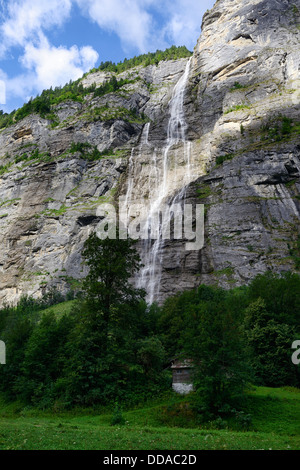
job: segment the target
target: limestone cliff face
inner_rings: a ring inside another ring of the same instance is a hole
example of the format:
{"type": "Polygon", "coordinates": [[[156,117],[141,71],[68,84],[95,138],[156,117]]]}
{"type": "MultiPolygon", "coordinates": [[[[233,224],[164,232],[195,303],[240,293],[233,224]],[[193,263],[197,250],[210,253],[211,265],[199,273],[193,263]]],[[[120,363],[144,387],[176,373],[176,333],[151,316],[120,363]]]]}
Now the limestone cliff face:
{"type": "MultiPolygon", "coordinates": [[[[217,282],[226,287],[247,282],[258,273],[271,269],[278,271],[297,268],[299,259],[300,119],[300,1],[254,0],[218,0],[213,8],[203,17],[202,32],[190,62],[186,59],[162,62],[158,66],[138,67],[121,75],[132,80],[116,93],[97,98],[89,95],[83,103],[63,102],[53,110],[60,122],[55,128],[51,122],[34,115],[0,132],[1,165],[6,166],[0,174],[0,302],[15,302],[24,293],[38,295],[51,285],[65,291],[83,274],[80,253],[84,242],[99,220],[96,213],[99,204],[113,200],[117,194],[132,200],[138,199],[150,200],[161,195],[166,200],[172,200],[186,186],[183,197],[189,202],[205,204],[205,245],[201,251],[186,251],[183,241],[166,241],[161,246],[155,262],[160,264],[159,272],[154,273],[159,280],[156,298],[160,300],[178,291],[196,286],[203,282],[212,284],[217,282]],[[88,143],[104,153],[100,160],[90,163],[79,153],[70,153],[72,142],[88,143]],[[184,116],[184,136],[176,140],[170,132],[170,116],[176,112],[184,116]],[[184,108],[175,108],[181,91],[184,108]],[[105,149],[113,149],[113,155],[105,156],[105,149]]],[[[83,78],[83,85],[101,84],[111,78],[109,73],[95,73],[83,78]]],[[[146,247],[141,244],[141,254],[146,247]]]]}
{"type": "Polygon", "coordinates": [[[300,111],[300,2],[268,0],[239,1],[231,0],[218,0],[212,10],[206,13],[203,19],[201,36],[195,48],[186,103],[190,136],[199,158],[205,161],[207,174],[191,185],[187,196],[189,201],[202,202],[206,205],[205,234],[205,248],[197,253],[184,253],[182,246],[178,246],[178,256],[173,256],[174,251],[171,246],[167,246],[164,253],[165,271],[163,278],[163,295],[176,290],[201,283],[218,283],[227,287],[247,282],[257,274],[268,270],[283,271],[296,268],[299,254],[299,199],[300,142],[299,133],[300,111]],[[173,271],[172,282],[169,281],[172,271],[172,257],[177,259],[177,270],[173,271]]]}
{"type": "MultiPolygon", "coordinates": [[[[131,83],[125,85],[116,93],[97,98],[89,94],[84,103],[70,101],[61,103],[53,109],[59,124],[55,126],[38,115],[31,115],[14,125],[0,132],[0,154],[1,158],[0,191],[0,302],[15,302],[24,294],[39,296],[44,290],[54,286],[64,292],[74,285],[74,281],[84,274],[81,257],[83,243],[99,221],[96,209],[104,202],[113,202],[118,187],[125,178],[131,149],[137,145],[146,120],[157,120],[164,114],[174,86],[184,71],[187,59],[182,59],[144,68],[138,67],[118,76],[118,80],[125,77],[130,73],[131,83]],[[73,142],[88,144],[104,154],[99,161],[87,161],[80,152],[71,153],[70,149],[73,142]]],[[[82,81],[84,86],[103,83],[103,74],[91,74],[82,81]]],[[[106,79],[111,78],[111,74],[106,74],[106,79]]]]}

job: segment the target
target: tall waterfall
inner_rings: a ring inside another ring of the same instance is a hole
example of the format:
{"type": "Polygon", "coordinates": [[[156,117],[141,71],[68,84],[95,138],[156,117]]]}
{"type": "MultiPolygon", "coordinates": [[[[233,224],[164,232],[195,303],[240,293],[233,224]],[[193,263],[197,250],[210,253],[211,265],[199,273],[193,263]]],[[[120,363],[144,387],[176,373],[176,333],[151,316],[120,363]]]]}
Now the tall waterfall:
{"type": "MultiPolygon", "coordinates": [[[[164,203],[171,204],[180,201],[184,198],[185,188],[192,180],[191,149],[191,143],[186,140],[187,125],[184,112],[184,98],[190,69],[191,59],[189,59],[184,72],[174,88],[169,105],[169,117],[165,147],[159,149],[151,147],[149,140],[150,123],[145,124],[138,149],[133,149],[129,161],[127,180],[127,190],[125,198],[130,218],[130,204],[135,200],[144,198],[147,203],[147,209],[145,217],[150,225],[164,203]],[[142,177],[143,155],[146,153],[151,155],[147,162],[147,174],[142,177]]],[[[159,226],[159,237],[155,241],[150,238],[142,241],[142,261],[144,266],[138,274],[136,281],[137,286],[146,290],[147,294],[147,301],[151,303],[156,300],[159,293],[162,274],[162,266],[164,241],[162,235],[163,227],[159,226]]]]}

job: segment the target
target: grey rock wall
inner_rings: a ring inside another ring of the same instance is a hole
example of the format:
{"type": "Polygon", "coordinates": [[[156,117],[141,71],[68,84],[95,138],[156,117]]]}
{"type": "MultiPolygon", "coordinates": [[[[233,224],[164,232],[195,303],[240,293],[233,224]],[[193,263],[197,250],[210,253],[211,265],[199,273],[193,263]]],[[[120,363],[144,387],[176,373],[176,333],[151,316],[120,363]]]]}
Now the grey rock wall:
{"type": "MultiPolygon", "coordinates": [[[[203,250],[187,252],[183,241],[166,241],[162,251],[163,270],[158,301],[181,290],[192,288],[203,282],[229,287],[246,283],[257,274],[269,269],[281,271],[298,269],[299,241],[300,100],[300,1],[254,0],[218,0],[213,8],[203,18],[202,33],[195,48],[184,100],[185,117],[188,125],[187,138],[191,146],[191,161],[192,181],[186,192],[186,203],[205,203],[205,244],[203,250]],[[281,132],[283,120],[290,119],[286,133],[281,132]]],[[[144,68],[138,67],[121,75],[135,80],[115,93],[98,98],[87,97],[83,103],[67,102],[59,104],[54,111],[59,122],[54,128],[51,122],[34,115],[0,132],[0,165],[7,167],[0,173],[0,302],[16,302],[24,293],[38,295],[53,285],[64,291],[77,284],[76,279],[84,275],[80,254],[84,241],[97,224],[97,207],[104,202],[113,202],[117,196],[127,194],[130,156],[134,158],[135,192],[142,198],[147,198],[151,189],[149,176],[154,156],[161,160],[166,140],[169,115],[168,104],[175,86],[185,69],[187,58],[144,68]],[[90,163],[78,153],[70,154],[71,142],[86,142],[104,152],[103,159],[90,163]],[[143,145],[141,138],[145,123],[142,113],[150,120],[149,143],[143,145]],[[37,149],[40,153],[37,159],[21,159],[24,153],[30,154],[37,149]],[[124,115],[124,110],[137,110],[140,118],[134,119],[124,115]],[[105,156],[106,149],[113,150],[113,155],[105,156]]],[[[170,198],[178,193],[186,171],[182,146],[171,151],[177,171],[170,172],[170,198]]],[[[111,74],[95,73],[83,78],[84,86],[105,83],[111,74]]]]}
{"type": "Polygon", "coordinates": [[[252,1],[218,0],[212,10],[206,13],[203,19],[202,32],[194,51],[193,64],[186,101],[186,110],[189,127],[189,137],[193,142],[194,151],[205,167],[206,174],[197,179],[189,188],[186,202],[205,204],[205,247],[199,252],[186,252],[181,243],[166,244],[164,251],[164,273],[161,284],[161,300],[173,293],[205,283],[222,285],[227,288],[249,282],[254,276],[267,270],[282,271],[299,269],[299,197],[300,142],[299,133],[300,111],[300,2],[278,1],[274,0],[252,1]],[[291,132],[276,134],[276,126],[281,129],[282,119],[292,119],[291,132]],[[224,158],[224,163],[219,165],[220,157],[224,158]]]}
{"type": "MultiPolygon", "coordinates": [[[[81,257],[82,246],[90,232],[95,229],[99,220],[97,209],[102,203],[113,203],[116,194],[126,179],[127,164],[132,147],[138,144],[145,121],[137,116],[143,113],[147,119],[156,119],[164,114],[174,86],[185,68],[186,59],[161,63],[158,67],[136,68],[133,72],[134,83],[126,85],[117,93],[95,98],[89,95],[83,103],[69,101],[61,103],[52,110],[59,124],[53,127],[51,121],[32,114],[9,128],[0,131],[0,207],[0,303],[15,303],[24,294],[39,296],[49,288],[55,287],[63,292],[76,287],[76,280],[82,277],[85,273],[81,257]],[[87,161],[80,152],[70,153],[72,142],[86,143],[104,153],[99,161],[87,161]],[[126,111],[136,110],[137,117],[126,115],[126,111]]],[[[88,85],[98,81],[92,74],[83,84],[88,85]]],[[[157,129],[158,138],[162,139],[158,124],[157,129]]]]}

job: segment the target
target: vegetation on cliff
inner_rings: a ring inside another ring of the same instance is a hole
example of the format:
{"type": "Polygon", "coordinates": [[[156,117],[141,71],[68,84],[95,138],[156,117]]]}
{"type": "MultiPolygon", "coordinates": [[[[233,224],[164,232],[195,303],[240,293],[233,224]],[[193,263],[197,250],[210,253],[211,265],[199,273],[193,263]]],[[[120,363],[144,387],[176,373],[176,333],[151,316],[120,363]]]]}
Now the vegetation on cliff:
{"type": "MultiPolygon", "coordinates": [[[[133,83],[131,79],[122,78],[118,80],[114,74],[109,81],[98,87],[94,85],[84,88],[81,82],[82,79],[71,81],[62,87],[51,88],[42,92],[41,95],[31,99],[20,108],[8,114],[0,110],[0,129],[8,127],[29,115],[35,113],[56,123],[56,117],[53,113],[53,107],[67,100],[83,102],[84,97],[90,94],[96,97],[115,92],[127,84],[133,83]]],[[[158,65],[159,61],[184,58],[193,55],[185,46],[178,47],[173,46],[163,51],[157,50],[156,52],[141,55],[128,60],[127,58],[122,62],[115,64],[111,62],[102,62],[98,68],[92,69],[89,73],[100,71],[105,71],[117,74],[136,66],[158,65]]],[[[84,77],[89,75],[85,73],[84,77]]]]}
{"type": "Polygon", "coordinates": [[[91,70],[91,72],[102,71],[108,71],[117,73],[121,73],[127,70],[137,66],[141,66],[158,65],[158,63],[164,60],[174,60],[189,57],[193,54],[184,46],[175,47],[174,45],[164,51],[158,50],[152,53],[151,52],[134,57],[130,59],[125,59],[117,64],[110,61],[105,62],[101,62],[99,67],[91,70]]]}

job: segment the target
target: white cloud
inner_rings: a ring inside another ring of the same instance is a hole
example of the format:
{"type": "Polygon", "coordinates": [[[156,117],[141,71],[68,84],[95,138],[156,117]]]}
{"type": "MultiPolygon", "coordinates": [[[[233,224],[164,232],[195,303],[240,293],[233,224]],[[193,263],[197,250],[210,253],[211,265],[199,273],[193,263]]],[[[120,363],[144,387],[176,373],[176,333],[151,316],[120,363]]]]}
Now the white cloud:
{"type": "Polygon", "coordinates": [[[6,5],[0,0],[3,22],[0,28],[0,57],[16,46],[23,49],[23,54],[19,57],[19,61],[23,66],[25,72],[5,81],[8,99],[14,97],[18,97],[25,100],[46,88],[53,86],[63,85],[71,79],[75,80],[81,77],[83,73],[94,67],[99,56],[97,52],[90,46],[86,46],[79,48],[75,45],[69,48],[63,46],[59,47],[52,46],[45,35],[45,30],[60,27],[69,18],[72,6],[72,0],[12,0],[6,5]]]}
{"type": "Polygon", "coordinates": [[[56,47],[50,44],[46,35],[47,31],[54,30],[63,26],[67,20],[72,19],[72,6],[78,5],[82,13],[97,24],[103,30],[113,32],[119,36],[123,48],[128,55],[138,50],[142,53],[158,49],[163,49],[171,44],[184,45],[191,49],[195,46],[200,30],[202,16],[206,9],[212,7],[215,0],[163,0],[99,0],[0,0],[0,58],[8,57],[8,53],[17,54],[24,71],[6,82],[7,98],[19,96],[23,99],[51,86],[63,85],[71,79],[75,80],[95,65],[98,59],[98,53],[89,45],[80,48],[75,45],[71,47],[62,46],[56,47]]]}
{"type": "Polygon", "coordinates": [[[173,43],[176,45],[186,45],[191,50],[193,50],[201,31],[201,26],[203,14],[214,5],[215,0],[196,1],[194,0],[167,0],[164,4],[164,10],[166,17],[166,21],[163,32],[168,41],[173,43]]]}
{"type": "Polygon", "coordinates": [[[25,52],[21,59],[23,66],[34,73],[35,77],[34,84],[36,89],[40,91],[47,88],[63,85],[71,79],[75,80],[81,77],[85,71],[89,70],[94,67],[99,55],[91,46],[85,46],[81,48],[73,46],[69,49],[61,46],[57,48],[50,45],[45,37],[41,43],[38,47],[30,43],[25,46],[25,52]]]}
{"type": "Polygon", "coordinates": [[[0,31],[2,42],[2,53],[9,48],[13,46],[24,46],[27,40],[31,40],[38,39],[43,29],[47,29],[56,26],[61,26],[70,15],[72,4],[72,0],[14,0],[9,2],[6,13],[7,17],[1,26],[0,31]]]}
{"type": "Polygon", "coordinates": [[[119,36],[124,47],[133,46],[138,48],[142,52],[146,52],[148,46],[149,38],[151,34],[152,16],[140,4],[140,0],[76,0],[81,9],[87,13],[93,21],[94,21],[102,28],[108,31],[113,31],[119,36]]]}
{"type": "Polygon", "coordinates": [[[119,36],[124,48],[137,48],[142,52],[146,52],[167,47],[168,44],[185,45],[191,49],[195,46],[200,32],[202,16],[207,9],[212,7],[216,0],[204,0],[200,1],[190,0],[166,0],[163,2],[156,0],[74,0],[85,13],[103,29],[114,32],[119,36]],[[157,12],[162,17],[164,22],[163,26],[159,25],[155,20],[157,12]]]}

